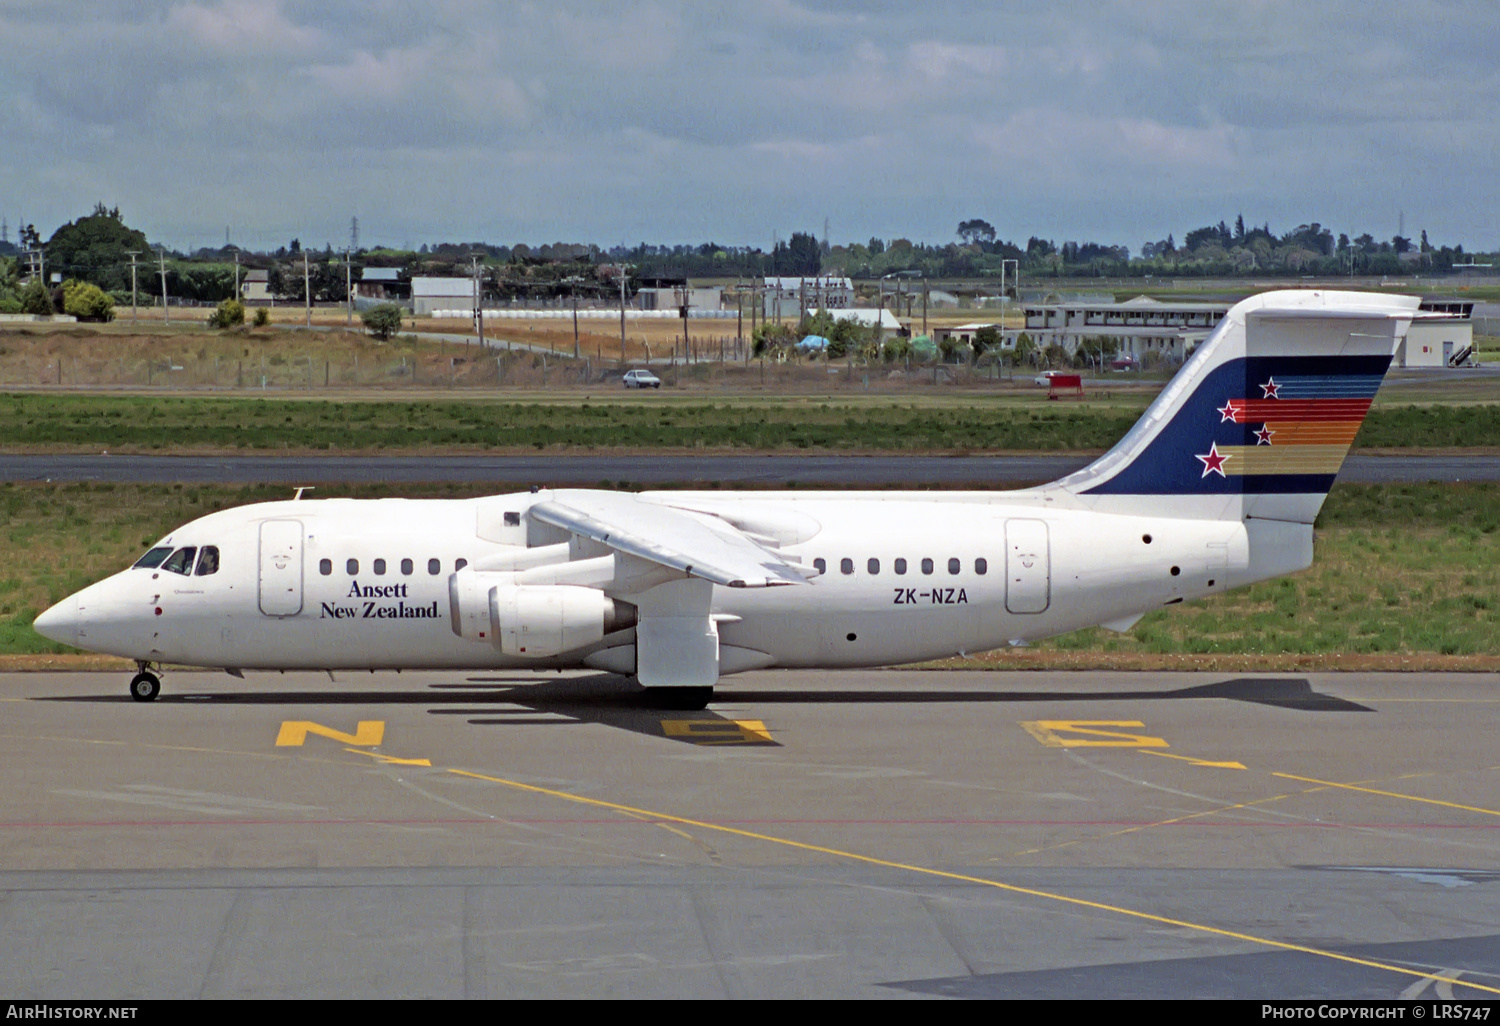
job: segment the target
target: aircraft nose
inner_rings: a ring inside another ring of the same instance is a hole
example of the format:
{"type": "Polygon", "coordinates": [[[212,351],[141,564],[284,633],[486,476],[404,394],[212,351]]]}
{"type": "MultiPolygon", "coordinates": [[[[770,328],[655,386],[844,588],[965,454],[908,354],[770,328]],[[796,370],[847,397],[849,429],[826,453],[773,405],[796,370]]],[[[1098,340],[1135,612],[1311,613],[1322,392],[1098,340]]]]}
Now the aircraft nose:
{"type": "Polygon", "coordinates": [[[78,603],[76,594],[67,598],[38,615],[33,623],[33,630],[50,640],[76,647],[79,623],[78,603]]]}

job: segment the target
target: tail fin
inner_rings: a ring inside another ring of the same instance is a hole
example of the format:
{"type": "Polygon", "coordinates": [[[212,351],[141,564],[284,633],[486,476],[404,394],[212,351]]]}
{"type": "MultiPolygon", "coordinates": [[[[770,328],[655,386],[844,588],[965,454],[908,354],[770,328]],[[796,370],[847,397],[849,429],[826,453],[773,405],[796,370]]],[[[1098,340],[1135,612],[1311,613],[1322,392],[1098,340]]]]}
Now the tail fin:
{"type": "Polygon", "coordinates": [[[1418,307],[1417,297],[1321,291],[1271,291],[1236,304],[1121,441],[1098,461],[1050,486],[1072,493],[1082,504],[1103,511],[1217,519],[1262,518],[1312,524],[1418,307]]]}

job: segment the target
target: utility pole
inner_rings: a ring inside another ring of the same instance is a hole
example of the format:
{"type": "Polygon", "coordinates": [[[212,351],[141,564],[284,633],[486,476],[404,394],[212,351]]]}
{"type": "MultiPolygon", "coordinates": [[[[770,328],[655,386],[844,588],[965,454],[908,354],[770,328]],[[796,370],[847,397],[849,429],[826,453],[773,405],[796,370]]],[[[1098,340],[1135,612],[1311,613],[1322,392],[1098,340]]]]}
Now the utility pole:
{"type": "Polygon", "coordinates": [[[578,307],[577,284],[575,281],[572,291],[572,306],[574,339],[575,343],[574,348],[574,357],[576,361],[580,356],[580,345],[578,321],[578,307]]]}
{"type": "Polygon", "coordinates": [[[307,327],[311,328],[311,304],[310,281],[310,270],[307,251],[304,247],[303,251],[304,263],[304,283],[306,318],[306,323],[307,327]]]}
{"type": "Polygon", "coordinates": [[[158,252],[164,311],[164,323],[170,324],[170,319],[167,288],[167,281],[165,272],[164,255],[164,250],[159,249],[158,252]]]}
{"type": "Polygon", "coordinates": [[[346,250],[346,303],[347,307],[346,314],[346,329],[352,329],[352,312],[353,304],[352,281],[352,250],[346,250]]]}
{"type": "Polygon", "coordinates": [[[625,311],[626,295],[626,270],[625,265],[621,264],[619,269],[620,275],[620,364],[623,368],[626,363],[626,315],[625,311]]]}
{"type": "Polygon", "coordinates": [[[482,280],[478,256],[471,253],[471,273],[473,280],[473,319],[478,339],[478,343],[481,349],[485,348],[483,327],[482,292],[482,280]]]}
{"type": "Polygon", "coordinates": [[[241,298],[239,279],[239,250],[237,248],[234,254],[235,261],[234,282],[234,297],[238,302],[241,298]]]}
{"type": "Polygon", "coordinates": [[[132,323],[137,322],[137,265],[136,258],[142,251],[126,251],[131,259],[132,283],[132,323]]]}

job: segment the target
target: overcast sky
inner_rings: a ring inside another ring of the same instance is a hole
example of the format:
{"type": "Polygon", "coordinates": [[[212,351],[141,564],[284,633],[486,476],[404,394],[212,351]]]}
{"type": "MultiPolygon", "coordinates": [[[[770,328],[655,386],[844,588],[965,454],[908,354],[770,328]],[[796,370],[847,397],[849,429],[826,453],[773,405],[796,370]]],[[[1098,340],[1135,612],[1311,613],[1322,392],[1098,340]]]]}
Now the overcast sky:
{"type": "Polygon", "coordinates": [[[894,236],[946,243],[961,219],[983,216],[1005,237],[1140,244],[1239,214],[1280,232],[1304,220],[1389,239],[1403,210],[1407,234],[1487,250],[1500,247],[1500,3],[1280,2],[1276,0],[1009,4],[969,2],[519,3],[228,0],[198,3],[0,0],[0,215],[34,222],[45,236],[101,199],[154,239],[185,249],[232,240],[250,246],[346,244],[352,216],[359,216],[362,245],[453,241],[770,244],[773,234],[829,229],[833,243],[894,236]]]}

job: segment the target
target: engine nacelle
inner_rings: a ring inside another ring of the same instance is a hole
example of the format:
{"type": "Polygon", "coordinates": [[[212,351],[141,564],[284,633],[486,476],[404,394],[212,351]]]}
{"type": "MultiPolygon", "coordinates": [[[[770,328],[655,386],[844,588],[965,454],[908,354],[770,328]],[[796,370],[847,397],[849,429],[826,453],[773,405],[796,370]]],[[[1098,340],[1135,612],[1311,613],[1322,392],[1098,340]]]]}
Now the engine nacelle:
{"type": "Polygon", "coordinates": [[[634,606],[608,598],[598,589],[573,585],[516,585],[514,573],[461,571],[449,577],[451,619],[454,633],[468,640],[491,644],[504,654],[526,658],[546,658],[597,642],[608,633],[634,625],[636,614],[634,606]]]}
{"type": "Polygon", "coordinates": [[[492,588],[488,597],[490,619],[502,654],[529,658],[550,657],[600,641],[616,620],[616,603],[598,590],[575,586],[521,586],[492,588]]]}

